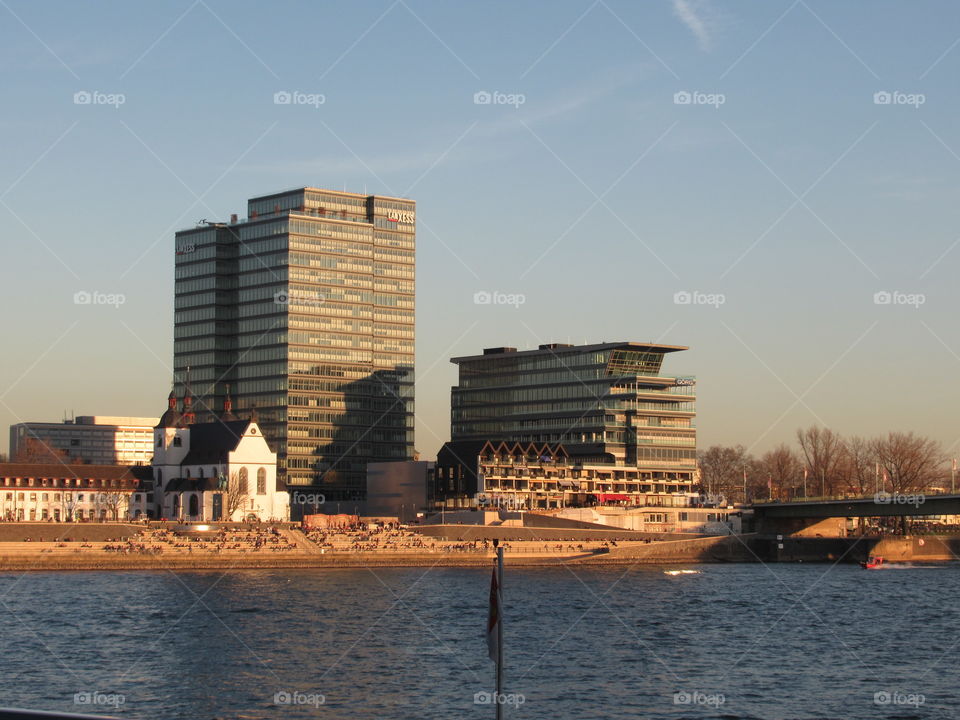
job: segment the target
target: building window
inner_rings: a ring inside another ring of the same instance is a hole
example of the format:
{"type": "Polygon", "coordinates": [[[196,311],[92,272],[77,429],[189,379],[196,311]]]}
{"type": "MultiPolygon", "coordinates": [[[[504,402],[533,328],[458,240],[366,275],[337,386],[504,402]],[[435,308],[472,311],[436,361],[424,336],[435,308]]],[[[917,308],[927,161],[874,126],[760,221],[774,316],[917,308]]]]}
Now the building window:
{"type": "Polygon", "coordinates": [[[182,445],[182,439],[179,437],[175,437],[173,440],[173,445],[176,447],[181,447],[182,445]]]}
{"type": "Polygon", "coordinates": [[[248,471],[246,467],[241,467],[238,474],[239,490],[240,494],[245,495],[249,494],[248,471]]]}
{"type": "Polygon", "coordinates": [[[266,468],[259,468],[257,472],[257,495],[266,495],[266,468]]]}

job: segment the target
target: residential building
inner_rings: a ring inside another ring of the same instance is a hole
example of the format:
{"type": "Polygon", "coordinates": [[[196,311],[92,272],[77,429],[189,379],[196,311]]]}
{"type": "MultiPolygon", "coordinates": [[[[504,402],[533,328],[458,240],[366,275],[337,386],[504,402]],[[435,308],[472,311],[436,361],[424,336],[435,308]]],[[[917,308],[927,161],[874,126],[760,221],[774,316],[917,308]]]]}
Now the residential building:
{"type": "Polygon", "coordinates": [[[126,520],[130,517],[131,497],[150,476],[150,468],[146,466],[125,466],[51,462],[47,463],[0,463],[0,517],[7,521],[48,521],[52,522],[126,520]]]}

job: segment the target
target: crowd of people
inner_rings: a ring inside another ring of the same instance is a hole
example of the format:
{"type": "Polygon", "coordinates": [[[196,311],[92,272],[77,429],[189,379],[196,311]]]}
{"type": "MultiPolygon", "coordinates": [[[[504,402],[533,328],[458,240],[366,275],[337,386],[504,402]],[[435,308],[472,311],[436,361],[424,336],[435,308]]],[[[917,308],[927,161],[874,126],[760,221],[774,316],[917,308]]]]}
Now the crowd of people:
{"type": "MultiPolygon", "coordinates": [[[[493,542],[488,539],[445,539],[415,532],[395,522],[382,524],[374,523],[352,522],[336,528],[303,530],[306,538],[326,553],[468,553],[488,554],[493,551],[493,542]]],[[[502,543],[503,548],[518,552],[545,554],[551,555],[601,552],[617,545],[616,541],[580,541],[567,539],[561,542],[528,540],[518,540],[502,543]]]]}
{"type": "Polygon", "coordinates": [[[397,523],[369,524],[357,522],[343,527],[307,530],[304,533],[308,540],[325,552],[347,552],[352,553],[375,552],[409,552],[413,553],[458,552],[488,553],[492,546],[488,540],[462,541],[448,540],[426,536],[406,529],[397,523]]]}
{"type": "Polygon", "coordinates": [[[287,552],[296,550],[296,545],[276,527],[258,527],[238,529],[220,528],[216,533],[192,534],[179,534],[166,529],[148,529],[136,536],[139,541],[160,549],[179,553],[210,552],[217,554],[224,552],[254,553],[267,551],[274,552],[287,552]]]}

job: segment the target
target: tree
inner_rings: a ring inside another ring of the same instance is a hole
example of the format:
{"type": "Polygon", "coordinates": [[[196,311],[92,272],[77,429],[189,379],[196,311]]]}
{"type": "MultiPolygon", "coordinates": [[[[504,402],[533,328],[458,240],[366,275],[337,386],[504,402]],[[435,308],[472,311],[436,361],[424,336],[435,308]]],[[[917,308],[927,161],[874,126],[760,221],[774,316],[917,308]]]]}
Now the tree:
{"type": "Polygon", "coordinates": [[[240,472],[235,472],[230,475],[224,495],[224,501],[227,519],[232,520],[235,512],[244,508],[248,499],[248,485],[247,478],[240,472]]]}
{"type": "Polygon", "coordinates": [[[876,489],[876,457],[873,450],[871,441],[859,436],[854,436],[842,441],[839,460],[837,469],[842,487],[851,494],[859,496],[867,495],[876,489]]]}
{"type": "Polygon", "coordinates": [[[780,445],[764,454],[757,463],[756,469],[762,482],[767,483],[768,496],[772,499],[789,499],[797,495],[797,489],[802,479],[802,464],[796,453],[785,444],[780,445]]]}
{"type": "Polygon", "coordinates": [[[742,445],[730,447],[715,445],[699,453],[698,458],[701,477],[701,488],[710,498],[716,498],[722,495],[728,502],[737,502],[743,500],[744,471],[750,476],[750,468],[755,462],[742,445]]]}
{"type": "Polygon", "coordinates": [[[69,457],[65,451],[52,447],[38,438],[34,437],[28,437],[18,444],[17,450],[14,461],[20,463],[66,463],[69,457]]]}
{"type": "Polygon", "coordinates": [[[838,474],[842,450],[842,440],[839,434],[828,428],[821,428],[817,426],[812,426],[807,429],[798,429],[797,435],[805,462],[805,466],[809,472],[808,483],[820,488],[820,494],[830,495],[838,492],[840,481],[838,474]]]}
{"type": "Polygon", "coordinates": [[[109,518],[115,521],[119,519],[120,511],[122,507],[128,506],[129,494],[114,491],[96,492],[94,498],[94,503],[98,512],[96,513],[99,519],[99,510],[106,510],[109,518]]]}
{"type": "Polygon", "coordinates": [[[886,481],[891,492],[902,494],[921,493],[932,489],[946,478],[945,465],[946,459],[939,443],[931,439],[917,436],[913,433],[891,432],[870,442],[870,447],[885,475],[886,481]]]}

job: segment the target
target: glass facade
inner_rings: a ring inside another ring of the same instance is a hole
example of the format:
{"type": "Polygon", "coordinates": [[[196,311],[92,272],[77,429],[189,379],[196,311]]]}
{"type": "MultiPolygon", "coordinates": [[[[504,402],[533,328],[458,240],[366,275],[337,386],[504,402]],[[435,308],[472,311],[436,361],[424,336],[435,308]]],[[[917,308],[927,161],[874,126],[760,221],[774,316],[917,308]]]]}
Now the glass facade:
{"type": "Polygon", "coordinates": [[[196,407],[212,414],[221,407],[226,384],[231,383],[235,410],[241,417],[256,409],[262,429],[278,455],[278,471],[288,486],[309,486],[336,500],[362,499],[368,462],[413,459],[415,235],[415,201],[306,188],[249,200],[247,220],[177,233],[175,368],[181,380],[189,364],[196,407]]]}
{"type": "Polygon", "coordinates": [[[578,460],[671,472],[676,479],[692,480],[696,464],[695,379],[660,375],[664,354],[687,348],[633,343],[611,343],[591,346],[543,345],[539,350],[519,352],[511,348],[490,349],[482,355],[452,359],[459,367],[459,384],[452,390],[451,441],[500,441],[530,443],[560,443],[578,460]]]}

